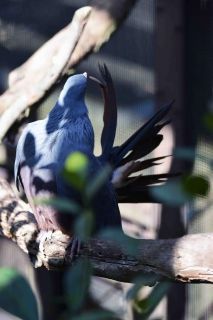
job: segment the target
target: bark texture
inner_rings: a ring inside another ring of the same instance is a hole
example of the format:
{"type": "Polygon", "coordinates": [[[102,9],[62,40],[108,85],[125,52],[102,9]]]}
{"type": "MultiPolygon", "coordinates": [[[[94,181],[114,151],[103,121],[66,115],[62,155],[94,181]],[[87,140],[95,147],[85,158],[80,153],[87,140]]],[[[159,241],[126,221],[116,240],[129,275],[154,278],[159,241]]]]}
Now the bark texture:
{"type": "MultiPolygon", "coordinates": [[[[194,234],[175,239],[157,240],[139,240],[139,244],[136,255],[132,256],[126,253],[125,247],[120,246],[112,241],[105,241],[98,239],[93,239],[82,245],[79,256],[84,257],[89,257],[93,265],[95,275],[120,281],[127,282],[131,282],[134,277],[141,273],[150,275],[150,273],[158,277],[159,279],[166,278],[172,281],[185,282],[204,282],[213,283],[213,255],[210,254],[213,240],[213,234],[194,234]]],[[[16,242],[20,248],[30,256],[31,260],[35,267],[44,266],[49,269],[62,269],[66,266],[71,264],[69,251],[67,248],[72,239],[58,231],[52,232],[47,232],[45,236],[40,234],[34,216],[30,211],[30,207],[16,196],[7,182],[1,179],[0,184],[0,233],[16,242]]]]}

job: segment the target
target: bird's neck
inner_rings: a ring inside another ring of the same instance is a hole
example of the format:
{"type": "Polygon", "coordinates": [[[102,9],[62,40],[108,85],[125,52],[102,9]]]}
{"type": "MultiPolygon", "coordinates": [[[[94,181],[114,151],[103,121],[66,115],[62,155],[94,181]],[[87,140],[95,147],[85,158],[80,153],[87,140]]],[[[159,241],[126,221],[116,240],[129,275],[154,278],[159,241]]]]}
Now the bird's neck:
{"type": "Polygon", "coordinates": [[[60,122],[62,120],[72,121],[78,118],[88,114],[88,111],[86,106],[84,102],[80,101],[69,101],[69,104],[63,105],[62,105],[57,102],[55,106],[51,111],[49,114],[49,118],[50,118],[54,119],[54,123],[56,121],[60,122]]]}

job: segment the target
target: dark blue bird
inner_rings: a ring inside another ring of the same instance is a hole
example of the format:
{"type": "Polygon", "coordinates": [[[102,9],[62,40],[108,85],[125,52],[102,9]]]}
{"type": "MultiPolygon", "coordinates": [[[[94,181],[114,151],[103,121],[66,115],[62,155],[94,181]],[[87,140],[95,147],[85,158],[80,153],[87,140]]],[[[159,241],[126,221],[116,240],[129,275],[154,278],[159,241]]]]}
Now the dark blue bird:
{"type": "Polygon", "coordinates": [[[59,229],[66,233],[72,235],[73,216],[64,214],[51,207],[36,204],[34,200],[37,197],[48,197],[55,196],[66,197],[81,203],[81,198],[77,191],[65,182],[61,174],[67,156],[79,150],[89,158],[89,179],[93,179],[106,163],[110,163],[113,169],[113,173],[96,195],[92,203],[92,208],[95,215],[95,232],[103,228],[115,226],[121,228],[121,219],[117,202],[153,202],[149,192],[150,185],[165,181],[170,175],[166,174],[145,176],[139,175],[132,177],[130,175],[157,164],[163,157],[145,160],[140,159],[156,148],[162,140],[162,136],[158,133],[167,122],[160,124],[172,105],[165,106],[125,142],[120,147],[113,147],[117,123],[117,110],[115,92],[111,76],[106,66],[102,66],[100,70],[102,81],[89,77],[98,82],[103,91],[104,101],[104,126],[101,138],[102,154],[99,158],[94,155],[94,134],[92,125],[88,116],[88,111],[84,101],[87,83],[87,74],[74,75],[67,80],[55,106],[45,119],[36,121],[27,125],[20,138],[17,147],[15,166],[15,179],[18,189],[21,184],[41,230],[52,230],[59,229]]]}
{"type": "MultiPolygon", "coordinates": [[[[38,120],[27,125],[20,138],[17,147],[15,165],[15,178],[17,186],[22,185],[28,200],[32,208],[40,229],[43,230],[51,230],[60,229],[64,232],[71,234],[72,220],[72,215],[64,215],[50,207],[39,205],[33,202],[36,197],[48,197],[56,195],[73,199],[80,201],[80,197],[74,189],[65,182],[61,174],[66,159],[68,155],[74,152],[79,151],[85,154],[89,160],[89,179],[92,179],[103,168],[103,163],[93,154],[94,146],[94,135],[93,128],[88,116],[88,111],[84,101],[85,94],[87,83],[87,73],[71,76],[65,84],[56,104],[47,117],[43,120],[38,120]]],[[[120,214],[114,189],[110,181],[107,181],[97,194],[93,202],[93,208],[95,215],[96,231],[106,226],[121,226],[120,214]]]]}

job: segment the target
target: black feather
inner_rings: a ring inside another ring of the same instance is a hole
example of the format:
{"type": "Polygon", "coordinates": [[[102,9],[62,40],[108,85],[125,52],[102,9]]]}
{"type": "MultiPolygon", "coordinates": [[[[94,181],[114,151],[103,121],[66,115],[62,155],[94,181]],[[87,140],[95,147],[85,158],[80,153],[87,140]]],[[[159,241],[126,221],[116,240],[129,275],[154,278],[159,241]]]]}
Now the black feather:
{"type": "Polygon", "coordinates": [[[115,91],[112,79],[108,69],[105,64],[103,66],[99,65],[99,68],[100,72],[105,84],[102,88],[103,92],[105,105],[104,106],[104,113],[103,118],[104,126],[101,137],[102,154],[100,158],[101,160],[105,160],[109,159],[114,142],[116,132],[117,122],[117,111],[116,98],[115,91]]]}
{"type": "Polygon", "coordinates": [[[170,178],[174,178],[180,175],[179,173],[175,174],[161,174],[142,176],[128,178],[125,185],[121,187],[116,189],[117,197],[119,203],[158,203],[159,201],[152,196],[151,190],[155,188],[156,188],[156,184],[162,183],[166,181],[170,178]]]}
{"type": "Polygon", "coordinates": [[[167,121],[162,124],[157,123],[160,121],[166,116],[169,111],[171,107],[173,102],[172,102],[162,108],[147,122],[140,128],[127,140],[121,146],[113,148],[111,158],[110,160],[115,167],[119,166],[130,160],[136,160],[145,155],[149,153],[153,150],[161,143],[162,137],[158,133],[162,128],[162,127],[168,123],[167,121]],[[129,156],[126,160],[124,160],[125,156],[132,150],[133,155],[129,156]]]}
{"type": "Polygon", "coordinates": [[[132,173],[137,172],[141,170],[145,170],[146,169],[154,166],[162,164],[161,163],[160,161],[160,163],[156,161],[162,160],[170,156],[161,156],[163,157],[158,157],[136,162],[137,166],[136,166],[135,170],[132,171],[132,173]]]}

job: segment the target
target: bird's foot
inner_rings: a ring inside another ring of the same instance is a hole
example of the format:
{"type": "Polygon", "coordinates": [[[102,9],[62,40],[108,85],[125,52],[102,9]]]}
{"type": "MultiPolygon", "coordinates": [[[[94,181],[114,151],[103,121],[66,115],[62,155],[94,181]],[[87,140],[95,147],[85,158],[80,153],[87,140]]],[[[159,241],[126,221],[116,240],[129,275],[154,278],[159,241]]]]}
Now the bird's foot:
{"type": "Polygon", "coordinates": [[[78,256],[80,252],[81,245],[81,241],[75,236],[73,236],[67,248],[69,252],[69,255],[71,262],[75,260],[76,256],[78,256]]]}

